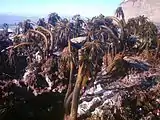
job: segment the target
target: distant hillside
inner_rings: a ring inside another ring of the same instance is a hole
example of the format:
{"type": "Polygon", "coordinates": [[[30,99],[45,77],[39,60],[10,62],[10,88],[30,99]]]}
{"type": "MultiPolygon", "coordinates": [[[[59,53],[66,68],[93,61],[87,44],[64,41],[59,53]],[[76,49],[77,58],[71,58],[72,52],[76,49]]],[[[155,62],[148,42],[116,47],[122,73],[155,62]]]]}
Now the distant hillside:
{"type": "Polygon", "coordinates": [[[124,11],[126,19],[133,17],[140,16],[138,15],[143,15],[147,17],[155,23],[158,24],[160,23],[160,18],[159,14],[160,10],[160,0],[125,0],[125,1],[121,3],[121,5],[124,11]]]}
{"type": "Polygon", "coordinates": [[[31,19],[31,20],[35,21],[39,18],[37,17],[29,17],[25,16],[27,17],[22,16],[10,15],[8,15],[0,14],[0,24],[6,23],[10,24],[14,24],[22,21],[26,19],[31,19]]]}

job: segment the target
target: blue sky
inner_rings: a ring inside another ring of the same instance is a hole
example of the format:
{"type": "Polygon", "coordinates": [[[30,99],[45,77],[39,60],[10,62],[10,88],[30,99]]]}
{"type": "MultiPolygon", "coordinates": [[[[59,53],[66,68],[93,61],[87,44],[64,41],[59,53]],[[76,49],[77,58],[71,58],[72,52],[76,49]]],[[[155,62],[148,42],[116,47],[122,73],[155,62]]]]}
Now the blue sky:
{"type": "Polygon", "coordinates": [[[105,15],[113,15],[115,11],[116,8],[118,7],[122,0],[1,0],[0,5],[0,13],[6,14],[23,15],[27,15],[34,16],[36,15],[41,16],[46,15],[52,12],[56,12],[61,15],[69,15],[80,14],[80,15],[89,17],[98,15],[101,13],[105,15]]]}

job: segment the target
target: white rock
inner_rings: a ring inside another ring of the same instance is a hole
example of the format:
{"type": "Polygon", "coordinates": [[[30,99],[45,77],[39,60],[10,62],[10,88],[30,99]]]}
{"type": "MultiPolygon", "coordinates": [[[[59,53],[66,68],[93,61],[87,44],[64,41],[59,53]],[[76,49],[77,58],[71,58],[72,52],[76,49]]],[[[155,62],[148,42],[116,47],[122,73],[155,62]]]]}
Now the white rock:
{"type": "Polygon", "coordinates": [[[110,91],[107,91],[103,93],[103,97],[107,97],[108,95],[112,94],[112,93],[111,89],[110,91]]]}
{"type": "Polygon", "coordinates": [[[81,37],[73,38],[72,37],[71,42],[76,43],[80,43],[86,40],[86,35],[85,37],[81,37]]]}
{"type": "Polygon", "coordinates": [[[45,75],[46,83],[47,81],[49,88],[48,86],[48,90],[51,90],[52,84],[51,80],[49,79],[48,75],[45,75]]]}
{"type": "Polygon", "coordinates": [[[35,55],[36,60],[39,64],[40,63],[42,59],[42,55],[41,57],[39,50],[35,55]]]}
{"type": "Polygon", "coordinates": [[[85,102],[87,101],[82,102],[78,107],[78,114],[81,115],[85,113],[86,111],[90,109],[90,107],[96,103],[101,101],[102,100],[98,97],[93,98],[90,102],[85,102]]]}
{"type": "Polygon", "coordinates": [[[24,81],[28,79],[26,78],[30,75],[28,74],[31,74],[33,71],[29,69],[27,69],[23,76],[23,79],[24,81]]]}
{"type": "Polygon", "coordinates": [[[105,92],[105,91],[101,86],[99,83],[96,87],[95,91],[94,89],[94,94],[100,94],[105,92]]]}
{"type": "Polygon", "coordinates": [[[84,95],[88,95],[86,94],[90,95],[94,93],[94,87],[91,87],[91,88],[85,91],[84,95]]]}

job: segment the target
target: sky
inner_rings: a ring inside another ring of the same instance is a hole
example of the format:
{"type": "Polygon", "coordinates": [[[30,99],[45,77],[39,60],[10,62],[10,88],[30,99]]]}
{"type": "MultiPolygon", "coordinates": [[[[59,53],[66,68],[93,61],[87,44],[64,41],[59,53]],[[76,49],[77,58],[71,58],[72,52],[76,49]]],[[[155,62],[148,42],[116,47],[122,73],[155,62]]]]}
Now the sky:
{"type": "Polygon", "coordinates": [[[71,16],[77,14],[79,14],[83,16],[90,17],[96,16],[100,14],[107,15],[113,15],[116,9],[122,1],[123,0],[1,0],[0,5],[0,14],[9,14],[31,16],[43,16],[53,12],[57,12],[60,15],[67,15],[71,16]]]}

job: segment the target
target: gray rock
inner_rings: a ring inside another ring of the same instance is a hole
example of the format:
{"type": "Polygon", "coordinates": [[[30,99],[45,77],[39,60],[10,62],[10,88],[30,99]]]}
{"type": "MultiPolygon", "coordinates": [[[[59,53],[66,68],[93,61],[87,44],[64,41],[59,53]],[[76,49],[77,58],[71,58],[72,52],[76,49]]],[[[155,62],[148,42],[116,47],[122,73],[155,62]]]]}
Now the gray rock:
{"type": "Polygon", "coordinates": [[[159,23],[160,15],[159,17],[160,5],[160,1],[158,0],[127,0],[123,1],[120,5],[123,9],[124,11],[125,19],[130,19],[128,18],[136,17],[142,15],[146,16],[147,17],[156,24],[158,25],[160,22],[159,23]]]}

